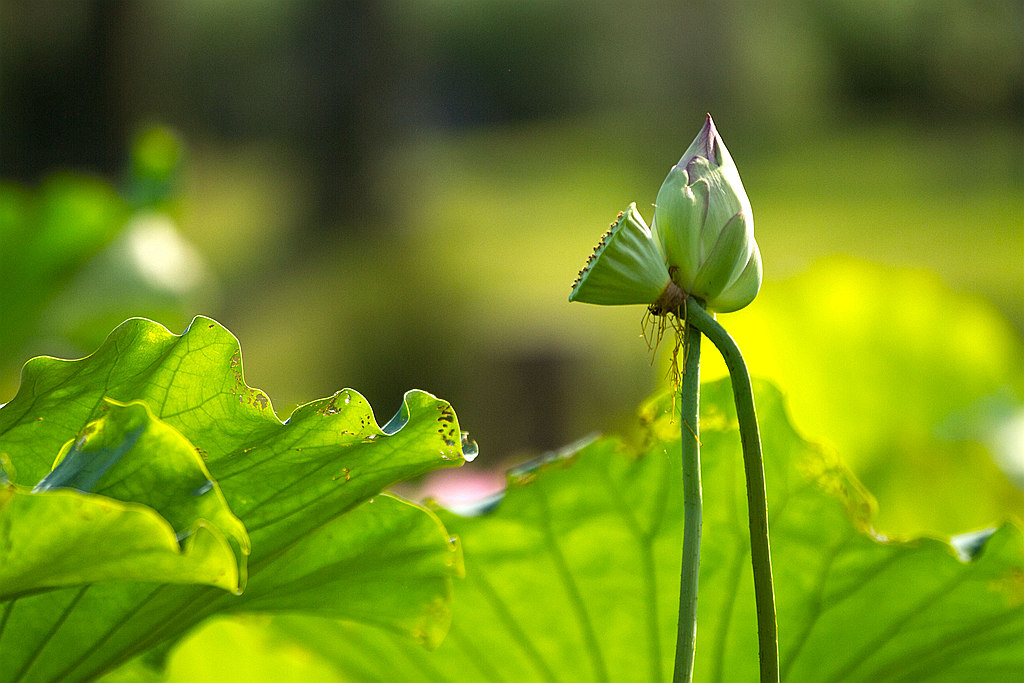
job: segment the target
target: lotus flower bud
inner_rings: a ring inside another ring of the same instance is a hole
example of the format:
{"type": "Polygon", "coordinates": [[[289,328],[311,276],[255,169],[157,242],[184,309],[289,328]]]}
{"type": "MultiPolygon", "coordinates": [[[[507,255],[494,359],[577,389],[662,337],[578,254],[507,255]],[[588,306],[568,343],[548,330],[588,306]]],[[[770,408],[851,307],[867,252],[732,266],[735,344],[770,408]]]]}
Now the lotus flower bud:
{"type": "Polygon", "coordinates": [[[744,307],[756,297],[762,281],[760,253],[753,237],[751,208],[734,163],[708,115],[704,127],[678,163],[670,171],[657,196],[653,224],[650,229],[632,203],[605,234],[574,283],[570,301],[599,304],[648,304],[652,313],[659,315],[677,311],[688,295],[701,299],[710,312],[730,312],[744,307]]]}
{"type": "Polygon", "coordinates": [[[709,114],[699,134],[667,176],[657,196],[651,232],[662,248],[673,280],[683,292],[704,301],[708,310],[720,312],[735,311],[749,304],[759,292],[762,276],[760,254],[754,238],[751,207],[734,162],[720,137],[709,114]]]}

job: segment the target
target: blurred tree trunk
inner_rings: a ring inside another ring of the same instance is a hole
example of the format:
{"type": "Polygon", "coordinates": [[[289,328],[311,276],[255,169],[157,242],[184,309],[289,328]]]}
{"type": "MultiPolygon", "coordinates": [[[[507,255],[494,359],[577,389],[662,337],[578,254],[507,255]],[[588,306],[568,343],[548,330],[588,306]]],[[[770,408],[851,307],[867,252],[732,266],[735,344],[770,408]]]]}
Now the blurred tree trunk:
{"type": "Polygon", "coordinates": [[[117,68],[122,20],[131,3],[112,0],[93,0],[77,3],[50,0],[30,3],[1,3],[0,10],[0,114],[0,176],[32,183],[56,167],[88,168],[112,175],[124,166],[126,140],[123,134],[124,124],[117,99],[119,78],[117,68]]]}
{"type": "Polygon", "coordinates": [[[393,97],[396,69],[385,7],[383,3],[357,1],[312,0],[298,5],[296,48],[303,77],[302,98],[306,106],[296,114],[305,119],[300,144],[311,165],[310,177],[315,183],[314,220],[306,221],[306,230],[317,232],[332,229],[331,219],[341,215],[368,214],[367,218],[380,219],[381,199],[373,196],[372,160],[379,153],[380,143],[394,132],[393,97]]]}

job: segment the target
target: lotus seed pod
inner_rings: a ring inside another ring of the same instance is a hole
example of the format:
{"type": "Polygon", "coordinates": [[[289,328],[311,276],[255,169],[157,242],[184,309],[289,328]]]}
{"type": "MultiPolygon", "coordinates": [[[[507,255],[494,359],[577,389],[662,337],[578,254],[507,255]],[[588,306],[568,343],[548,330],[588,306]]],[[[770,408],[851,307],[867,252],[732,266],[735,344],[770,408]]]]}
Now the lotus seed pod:
{"type": "Polygon", "coordinates": [[[671,282],[661,245],[654,239],[650,230],[633,203],[619,216],[602,238],[574,283],[569,300],[602,305],[651,304],[659,298],[671,282]]]}
{"type": "Polygon", "coordinates": [[[672,279],[682,291],[702,300],[710,311],[729,312],[743,308],[755,298],[761,285],[762,273],[759,250],[753,236],[752,210],[735,165],[709,114],[704,126],[679,161],[670,171],[658,193],[651,233],[663,249],[672,279]]]}

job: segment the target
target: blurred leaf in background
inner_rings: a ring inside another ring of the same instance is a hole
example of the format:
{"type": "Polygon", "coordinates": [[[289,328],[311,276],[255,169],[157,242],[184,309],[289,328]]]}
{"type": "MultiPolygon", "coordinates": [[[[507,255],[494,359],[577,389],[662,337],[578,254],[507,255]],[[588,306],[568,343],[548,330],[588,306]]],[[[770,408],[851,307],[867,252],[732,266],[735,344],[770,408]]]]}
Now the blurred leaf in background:
{"type": "MultiPolygon", "coordinates": [[[[753,375],[770,378],[784,388],[795,420],[806,433],[835,447],[844,460],[882,504],[875,525],[888,536],[948,535],[990,525],[1009,517],[1024,518],[1024,431],[1020,427],[1024,406],[1024,343],[993,305],[945,286],[937,276],[922,269],[893,268],[842,258],[819,261],[809,271],[766,288],[756,307],[723,321],[743,349],[753,375]]],[[[725,374],[720,362],[711,358],[705,369],[708,377],[725,374]]]]}
{"type": "Polygon", "coordinates": [[[0,285],[0,358],[6,367],[21,362],[25,344],[38,330],[39,320],[45,308],[86,261],[110,243],[129,215],[129,209],[110,186],[99,180],[67,175],[52,178],[34,192],[6,183],[0,186],[0,268],[4,275],[0,285]]]}
{"type": "Polygon", "coordinates": [[[8,183],[0,184],[0,267],[6,276],[0,284],[0,398],[13,393],[18,370],[27,357],[41,352],[70,356],[81,355],[100,344],[112,328],[133,315],[149,316],[173,326],[184,326],[197,309],[208,308],[217,298],[217,283],[204,258],[180,233],[179,178],[183,147],[176,134],[163,126],[144,127],[136,138],[128,171],[121,192],[108,182],[80,174],[61,173],[50,178],[35,190],[8,183]]]}
{"type": "Polygon", "coordinates": [[[141,129],[135,137],[130,153],[127,195],[132,206],[163,210],[177,214],[180,200],[180,179],[185,151],[184,146],[177,133],[164,126],[152,125],[141,129]]]}

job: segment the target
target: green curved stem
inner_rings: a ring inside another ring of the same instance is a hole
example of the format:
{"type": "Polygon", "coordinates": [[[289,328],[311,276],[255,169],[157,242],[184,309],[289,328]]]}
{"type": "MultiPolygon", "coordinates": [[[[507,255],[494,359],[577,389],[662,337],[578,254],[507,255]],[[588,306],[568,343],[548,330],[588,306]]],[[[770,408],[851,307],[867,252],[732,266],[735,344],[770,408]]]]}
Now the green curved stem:
{"type": "MultiPolygon", "coordinates": [[[[699,402],[699,369],[701,333],[694,326],[686,325],[684,341],[684,371],[680,384],[680,412],[683,490],[684,494],[684,523],[681,572],[680,577],[680,602],[674,675],[672,680],[676,683],[692,681],[697,625],[697,604],[702,518],[702,497],[700,467],[698,410],[699,402]]],[[[700,308],[700,304],[691,299],[687,305],[690,310],[700,308]]]]}
{"type": "Polygon", "coordinates": [[[738,346],[725,330],[691,298],[688,302],[688,323],[696,327],[718,348],[724,359],[730,374],[740,431],[746,480],[750,538],[759,641],[760,679],[762,683],[776,683],[779,679],[779,671],[776,614],[770,554],[767,507],[763,460],[750,377],[738,346]]]}

